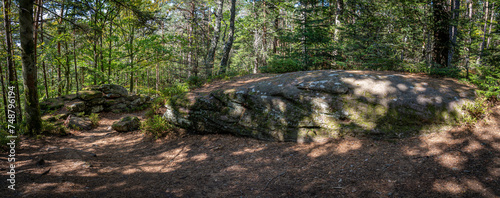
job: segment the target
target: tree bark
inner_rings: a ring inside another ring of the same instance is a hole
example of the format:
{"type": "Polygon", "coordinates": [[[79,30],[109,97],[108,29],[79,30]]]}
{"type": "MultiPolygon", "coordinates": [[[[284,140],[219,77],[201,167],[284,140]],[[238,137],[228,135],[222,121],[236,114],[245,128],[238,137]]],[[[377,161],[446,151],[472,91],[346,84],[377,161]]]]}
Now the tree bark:
{"type": "Polygon", "coordinates": [[[477,60],[477,64],[480,65],[481,63],[481,59],[483,55],[483,52],[485,43],[485,39],[487,26],[488,18],[489,7],[489,3],[490,2],[486,1],[485,6],[485,22],[483,30],[483,34],[482,41],[480,44],[480,49],[479,56],[477,60]]]}
{"type": "Polygon", "coordinates": [[[432,3],[434,15],[434,43],[433,56],[434,62],[438,64],[442,67],[447,66],[448,58],[449,40],[449,14],[447,9],[445,0],[437,0],[432,3]]]}
{"type": "Polygon", "coordinates": [[[452,16],[452,21],[454,24],[453,23],[450,27],[450,41],[451,41],[449,46],[448,57],[447,65],[450,69],[452,66],[452,62],[454,53],[454,49],[456,45],[457,34],[458,32],[457,26],[455,23],[457,23],[459,17],[460,7],[460,0],[452,0],[452,10],[451,8],[452,16]]]}
{"type": "MultiPolygon", "coordinates": [[[[46,69],[45,60],[42,60],[42,66],[44,82],[44,86],[45,90],[46,98],[50,98],[49,92],[48,89],[47,74],[46,69]]],[[[43,21],[42,19],[40,26],[40,32],[41,42],[44,43],[44,36],[43,21]]],[[[41,9],[40,14],[42,17],[43,20],[43,9],[41,9]]],[[[45,49],[43,44],[42,47],[42,52],[45,53],[45,49]]],[[[41,5],[43,5],[43,0],[40,0],[41,5]]]]}
{"type": "Polygon", "coordinates": [[[20,0],[19,3],[20,9],[19,13],[20,27],[20,35],[21,43],[23,76],[25,89],[25,104],[26,112],[27,134],[34,135],[39,134],[41,127],[41,122],[37,86],[37,71],[34,51],[35,47],[33,38],[33,0],[20,0]]]}
{"type": "Polygon", "coordinates": [[[77,30],[73,29],[74,40],[73,41],[73,48],[74,64],[75,78],[76,88],[76,92],[78,96],[79,87],[78,74],[77,60],[76,55],[77,46],[76,48],[76,31],[77,30]]]}
{"type": "Polygon", "coordinates": [[[222,13],[223,9],[223,0],[219,0],[216,2],[217,6],[216,21],[213,33],[213,37],[211,41],[209,49],[206,60],[205,61],[206,73],[207,77],[212,75],[212,72],[214,64],[214,57],[218,42],[220,35],[220,30],[221,22],[223,15],[222,13]]]}
{"type": "Polygon", "coordinates": [[[230,29],[228,39],[224,46],[222,59],[221,62],[221,73],[226,73],[226,71],[228,68],[229,52],[230,53],[234,39],[234,30],[235,26],[234,22],[235,18],[235,8],[236,0],[231,0],[231,5],[230,14],[231,12],[230,21],[230,29]]]}
{"type": "MultiPolygon", "coordinates": [[[[472,42],[471,31],[471,25],[469,25],[468,32],[467,33],[468,37],[467,42],[465,46],[465,52],[466,50],[465,56],[466,54],[465,61],[466,75],[466,79],[469,79],[469,72],[470,54],[470,46],[472,42]]],[[[467,10],[468,22],[470,24],[472,21],[472,9],[473,11],[472,1],[468,0],[466,2],[467,6],[467,10]]]]}
{"type": "Polygon", "coordinates": [[[20,102],[19,87],[17,79],[17,74],[13,59],[13,52],[12,35],[10,26],[11,22],[10,21],[10,0],[4,0],[3,8],[4,16],[4,20],[5,36],[7,52],[7,75],[8,87],[14,87],[15,99],[17,104],[15,106],[16,111],[16,115],[15,124],[19,123],[22,119],[21,106],[20,102]]]}
{"type": "Polygon", "coordinates": [[[130,62],[130,93],[133,93],[134,89],[134,74],[133,67],[134,51],[133,46],[134,34],[135,28],[133,24],[131,26],[131,30],[129,43],[130,47],[129,46],[130,62]]]}
{"type": "Polygon", "coordinates": [[[495,2],[492,3],[491,13],[490,24],[488,33],[488,37],[486,47],[486,49],[488,49],[490,44],[491,36],[492,27],[494,18],[495,8],[494,10],[495,6],[495,2]]]}

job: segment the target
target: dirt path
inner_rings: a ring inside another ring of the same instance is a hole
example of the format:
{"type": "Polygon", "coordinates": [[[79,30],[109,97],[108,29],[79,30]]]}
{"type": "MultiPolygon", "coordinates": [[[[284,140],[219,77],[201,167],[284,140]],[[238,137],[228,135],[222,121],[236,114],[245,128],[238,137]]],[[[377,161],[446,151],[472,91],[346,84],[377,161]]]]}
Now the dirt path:
{"type": "MultiPolygon", "coordinates": [[[[399,140],[392,142],[353,138],[339,139],[324,143],[310,143],[306,144],[267,142],[225,135],[192,135],[166,140],[150,141],[139,132],[122,133],[112,132],[109,127],[112,121],[119,119],[121,115],[104,113],[98,129],[81,132],[73,131],[71,137],[51,137],[41,140],[23,139],[18,156],[17,193],[8,192],[6,179],[2,179],[1,197],[208,197],[500,197],[500,106],[496,106],[492,115],[472,130],[457,128],[444,133],[399,140]]],[[[2,178],[6,178],[6,156],[0,156],[2,178]]]]}

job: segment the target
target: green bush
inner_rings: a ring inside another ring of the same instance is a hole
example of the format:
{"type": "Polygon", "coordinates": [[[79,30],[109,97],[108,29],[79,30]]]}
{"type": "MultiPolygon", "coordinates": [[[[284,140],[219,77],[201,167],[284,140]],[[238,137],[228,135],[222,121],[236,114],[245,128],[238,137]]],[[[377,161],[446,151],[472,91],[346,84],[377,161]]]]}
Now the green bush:
{"type": "Polygon", "coordinates": [[[268,61],[268,65],[264,66],[259,70],[263,73],[284,73],[289,72],[300,71],[304,70],[304,67],[303,67],[301,62],[297,60],[292,58],[287,58],[273,57],[268,61]]]}
{"type": "Polygon", "coordinates": [[[488,98],[484,97],[478,97],[475,101],[466,103],[462,106],[463,111],[464,109],[464,113],[461,117],[461,121],[466,124],[472,125],[476,123],[477,123],[477,121],[483,118],[487,115],[489,107],[491,106],[489,102],[488,103],[488,98]]]}
{"type": "Polygon", "coordinates": [[[498,97],[500,94],[500,68],[496,67],[482,66],[478,66],[480,67],[477,67],[478,74],[472,75],[471,78],[471,82],[477,85],[480,90],[477,92],[487,98],[498,97]]]}
{"type": "Polygon", "coordinates": [[[91,122],[93,127],[97,127],[98,125],[99,119],[100,121],[99,114],[91,113],[89,117],[89,118],[91,122]]]}
{"type": "Polygon", "coordinates": [[[155,138],[156,139],[164,136],[172,132],[174,128],[173,124],[168,123],[165,119],[158,115],[155,115],[151,118],[147,119],[141,123],[141,131],[148,135],[155,138]]]}
{"type": "Polygon", "coordinates": [[[180,94],[183,94],[189,91],[189,85],[186,83],[176,83],[172,85],[165,88],[161,91],[161,96],[164,97],[168,97],[180,94]]]}

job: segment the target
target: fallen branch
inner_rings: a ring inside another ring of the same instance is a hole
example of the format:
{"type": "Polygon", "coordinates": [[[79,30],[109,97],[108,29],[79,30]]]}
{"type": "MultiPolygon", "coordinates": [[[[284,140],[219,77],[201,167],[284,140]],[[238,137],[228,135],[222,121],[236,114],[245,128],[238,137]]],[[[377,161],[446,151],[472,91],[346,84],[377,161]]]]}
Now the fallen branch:
{"type": "Polygon", "coordinates": [[[267,189],[268,185],[275,179],[278,177],[279,177],[285,174],[287,172],[285,171],[276,176],[270,179],[267,183],[264,189],[263,190],[267,189]]]}

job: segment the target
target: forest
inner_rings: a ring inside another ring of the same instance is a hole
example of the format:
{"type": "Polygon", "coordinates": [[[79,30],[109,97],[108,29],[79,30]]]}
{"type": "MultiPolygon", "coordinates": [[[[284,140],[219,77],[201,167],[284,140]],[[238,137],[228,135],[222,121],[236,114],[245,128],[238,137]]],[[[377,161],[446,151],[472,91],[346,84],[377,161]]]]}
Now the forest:
{"type": "Polygon", "coordinates": [[[0,0],[2,4],[0,32],[0,150],[5,151],[0,157],[0,195],[8,197],[498,197],[500,193],[500,34],[500,0],[0,0]]]}
{"type": "MultiPolygon", "coordinates": [[[[79,1],[59,0],[12,1],[3,0],[2,24],[0,28],[2,33],[0,74],[3,111],[0,115],[1,120],[8,120],[9,91],[15,92],[17,122],[29,123],[40,114],[36,102],[81,90],[85,87],[108,83],[123,85],[132,93],[159,95],[168,87],[181,85],[194,86],[213,80],[254,73],[280,73],[296,71],[336,69],[349,70],[384,70],[421,73],[458,78],[479,85],[481,93],[488,97],[499,95],[500,59],[499,1],[491,0],[329,0],[322,1],[312,0],[299,1],[277,0],[254,1],[194,0],[179,1],[173,0],[83,0],[79,1]]],[[[36,133],[30,126],[29,133],[36,133]]]]}

